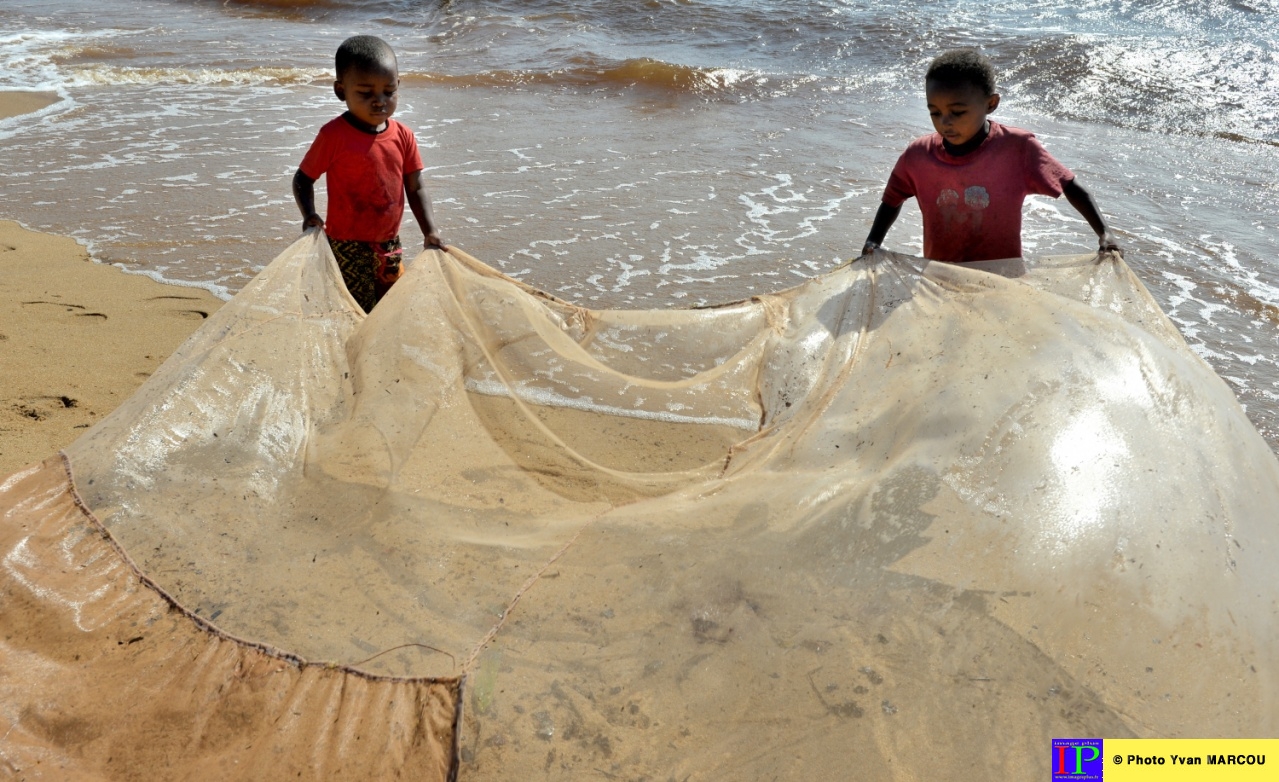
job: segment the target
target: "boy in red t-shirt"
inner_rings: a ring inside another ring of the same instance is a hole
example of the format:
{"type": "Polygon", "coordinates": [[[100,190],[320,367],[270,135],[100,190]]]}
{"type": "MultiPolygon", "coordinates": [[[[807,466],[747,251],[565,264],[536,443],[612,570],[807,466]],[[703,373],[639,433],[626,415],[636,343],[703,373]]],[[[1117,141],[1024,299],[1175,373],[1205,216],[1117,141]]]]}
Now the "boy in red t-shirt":
{"type": "Polygon", "coordinates": [[[423,165],[412,130],[390,118],[397,107],[399,81],[397,60],[391,47],[379,38],[361,35],[346,39],[336,52],[335,95],[346,103],[348,111],[322,127],[293,178],[293,193],[304,218],[303,228],[324,227],[349,291],[366,312],[370,311],[402,273],[402,251],[399,232],[406,199],[423,233],[426,248],[447,249],[438,235],[422,176],[423,165]],[[314,182],[322,175],[327,176],[328,207],[327,220],[316,213],[314,203],[314,182]]]}
{"type": "Polygon", "coordinates": [[[1098,234],[1100,252],[1120,250],[1089,193],[1078,184],[1073,173],[1049,154],[1032,133],[991,122],[986,118],[999,106],[1000,96],[995,90],[995,73],[990,61],[972,48],[946,51],[931,63],[925,78],[927,104],[936,133],[913,140],[896,163],[863,249],[863,256],[877,250],[908,197],[918,197],[924,225],[924,256],[929,259],[956,263],[1021,257],[1021,210],[1026,194],[1064,196],[1098,234]]]}

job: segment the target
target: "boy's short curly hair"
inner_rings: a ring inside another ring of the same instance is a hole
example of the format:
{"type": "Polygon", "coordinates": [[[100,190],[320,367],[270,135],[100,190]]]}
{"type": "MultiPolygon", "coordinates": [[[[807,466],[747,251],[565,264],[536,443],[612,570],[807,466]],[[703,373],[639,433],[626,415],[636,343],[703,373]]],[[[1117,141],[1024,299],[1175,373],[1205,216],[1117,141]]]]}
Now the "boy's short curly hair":
{"type": "Polygon", "coordinates": [[[347,38],[339,47],[335,57],[336,76],[340,81],[351,67],[357,67],[371,70],[382,67],[387,63],[395,64],[394,50],[382,39],[368,35],[358,35],[347,38]]]}
{"type": "Polygon", "coordinates": [[[925,79],[926,83],[934,82],[947,87],[974,86],[982,90],[985,96],[989,96],[995,94],[996,82],[995,71],[991,61],[974,48],[961,48],[944,52],[932,61],[927,71],[925,79]]]}

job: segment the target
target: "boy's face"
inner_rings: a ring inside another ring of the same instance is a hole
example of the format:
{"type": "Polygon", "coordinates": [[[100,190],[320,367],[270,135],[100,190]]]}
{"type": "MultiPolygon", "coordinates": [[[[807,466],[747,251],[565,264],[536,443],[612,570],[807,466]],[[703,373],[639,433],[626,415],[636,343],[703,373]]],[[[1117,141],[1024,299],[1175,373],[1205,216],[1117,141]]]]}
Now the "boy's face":
{"type": "Polygon", "coordinates": [[[946,85],[930,80],[926,85],[927,106],[935,129],[951,145],[961,145],[976,136],[984,127],[988,116],[998,106],[1000,98],[998,94],[986,95],[982,89],[974,85],[946,85]]]}
{"type": "Polygon", "coordinates": [[[370,67],[351,66],[340,79],[334,82],[334,91],[338,98],[344,100],[351,114],[372,129],[380,129],[397,109],[399,79],[397,66],[393,60],[385,60],[376,66],[370,67]]]}

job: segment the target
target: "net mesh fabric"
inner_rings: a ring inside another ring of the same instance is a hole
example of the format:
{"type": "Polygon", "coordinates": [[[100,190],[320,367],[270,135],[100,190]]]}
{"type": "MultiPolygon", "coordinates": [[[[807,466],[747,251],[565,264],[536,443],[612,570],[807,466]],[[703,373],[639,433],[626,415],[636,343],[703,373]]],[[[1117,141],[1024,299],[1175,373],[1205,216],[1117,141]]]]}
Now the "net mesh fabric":
{"type": "MultiPolygon", "coordinates": [[[[1279,728],[1275,610],[1279,465],[1221,380],[1191,352],[1120,258],[1085,256],[965,269],[882,252],[791,289],[715,308],[664,311],[596,311],[573,306],[506,277],[459,251],[423,253],[367,319],[347,296],[322,235],[302,237],[187,342],[133,397],[67,450],[76,492],[120,548],[198,626],[307,659],[338,663],[337,673],[444,692],[435,702],[463,708],[457,736],[435,725],[434,767],[470,779],[566,778],[590,768],[623,778],[836,778],[854,756],[864,779],[945,777],[964,767],[1011,779],[1046,772],[1052,736],[1260,736],[1279,728]]],[[[13,483],[0,500],[14,519],[31,508],[13,483]]]]}

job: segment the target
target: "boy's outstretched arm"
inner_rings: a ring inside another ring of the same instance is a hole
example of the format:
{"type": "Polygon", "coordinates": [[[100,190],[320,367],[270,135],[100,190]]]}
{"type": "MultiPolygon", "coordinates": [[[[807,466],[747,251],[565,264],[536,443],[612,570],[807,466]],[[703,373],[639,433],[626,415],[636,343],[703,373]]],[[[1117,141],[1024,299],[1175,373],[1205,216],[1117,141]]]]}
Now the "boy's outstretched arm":
{"type": "Polygon", "coordinates": [[[865,241],[862,251],[863,256],[871,253],[880,246],[888,231],[900,214],[901,206],[894,206],[881,202],[873,222],[870,232],[865,241]]]}
{"type": "Polygon", "coordinates": [[[303,216],[303,231],[313,227],[323,227],[324,219],[316,213],[314,203],[314,180],[305,174],[299,169],[294,175],[292,187],[295,200],[303,216]]]}
{"type": "Polygon", "coordinates": [[[1072,179],[1063,185],[1063,194],[1067,200],[1084,218],[1097,235],[1099,239],[1099,252],[1116,251],[1122,251],[1107,227],[1104,219],[1089,192],[1077,183],[1077,179],[1072,179]]]}
{"type": "Polygon", "coordinates": [[[448,249],[438,234],[432,211],[430,198],[425,186],[421,170],[404,175],[404,182],[407,201],[414,215],[425,238],[425,248],[448,249]]]}

